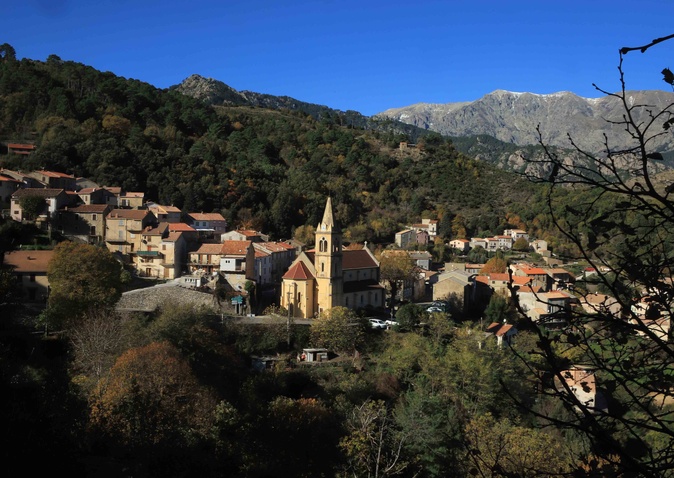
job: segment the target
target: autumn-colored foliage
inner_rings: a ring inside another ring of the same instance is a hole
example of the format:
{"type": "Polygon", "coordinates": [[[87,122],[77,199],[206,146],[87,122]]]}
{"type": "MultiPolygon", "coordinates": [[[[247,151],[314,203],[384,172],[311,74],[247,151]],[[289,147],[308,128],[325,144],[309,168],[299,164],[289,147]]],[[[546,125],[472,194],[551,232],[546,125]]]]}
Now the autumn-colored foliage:
{"type": "Polygon", "coordinates": [[[174,347],[164,341],[129,350],[120,357],[110,371],[109,376],[99,382],[90,399],[90,420],[93,427],[128,444],[137,445],[151,445],[172,438],[188,429],[205,431],[216,404],[209,391],[200,385],[192,373],[189,365],[174,347]]]}
{"type": "Polygon", "coordinates": [[[503,273],[507,272],[508,265],[507,261],[501,257],[495,256],[487,261],[480,271],[482,274],[503,273]]]}

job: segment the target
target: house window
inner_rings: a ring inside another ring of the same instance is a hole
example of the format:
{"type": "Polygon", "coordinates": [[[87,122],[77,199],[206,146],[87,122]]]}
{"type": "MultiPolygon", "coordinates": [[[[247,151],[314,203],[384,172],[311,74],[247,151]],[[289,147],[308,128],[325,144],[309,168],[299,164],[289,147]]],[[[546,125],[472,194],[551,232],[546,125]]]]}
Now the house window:
{"type": "Polygon", "coordinates": [[[345,299],[345,306],[348,307],[349,305],[349,299],[347,296],[345,299]]]}
{"type": "Polygon", "coordinates": [[[95,221],[97,220],[97,215],[95,214],[92,215],[92,220],[95,221]]]}

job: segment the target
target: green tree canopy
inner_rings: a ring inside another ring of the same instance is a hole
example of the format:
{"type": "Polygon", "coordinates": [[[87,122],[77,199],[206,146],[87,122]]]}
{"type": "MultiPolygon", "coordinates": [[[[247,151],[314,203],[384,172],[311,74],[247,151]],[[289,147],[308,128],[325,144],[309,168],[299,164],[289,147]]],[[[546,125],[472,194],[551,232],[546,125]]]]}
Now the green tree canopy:
{"type": "Polygon", "coordinates": [[[44,211],[47,206],[47,203],[44,197],[32,194],[20,197],[19,204],[21,208],[27,219],[32,220],[36,218],[44,211]]]}
{"type": "Polygon", "coordinates": [[[418,324],[419,324],[426,314],[423,308],[416,304],[410,303],[402,306],[396,313],[396,321],[398,322],[397,329],[400,331],[410,331],[418,324]]]}
{"type": "Polygon", "coordinates": [[[50,292],[48,305],[49,318],[58,320],[67,319],[77,319],[84,312],[90,309],[112,307],[120,299],[122,287],[122,266],[107,249],[90,245],[66,241],[57,245],[54,250],[54,254],[48,265],[47,275],[50,283],[50,292]]]}
{"type": "Polygon", "coordinates": [[[519,237],[513,244],[512,246],[512,250],[525,252],[529,250],[529,243],[527,239],[523,237],[519,237]]]}
{"type": "Polygon", "coordinates": [[[365,327],[362,320],[356,315],[354,311],[345,307],[335,307],[331,309],[323,311],[317,319],[312,322],[311,327],[310,339],[312,344],[319,347],[324,347],[335,351],[352,353],[363,343],[365,327]]]}

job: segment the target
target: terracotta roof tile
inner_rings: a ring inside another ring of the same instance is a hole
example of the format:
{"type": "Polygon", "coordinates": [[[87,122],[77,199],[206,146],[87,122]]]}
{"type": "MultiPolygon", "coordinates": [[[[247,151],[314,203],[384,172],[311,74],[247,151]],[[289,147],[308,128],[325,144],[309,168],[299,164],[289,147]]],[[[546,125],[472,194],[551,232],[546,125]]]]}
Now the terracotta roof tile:
{"type": "Polygon", "coordinates": [[[298,261],[295,265],[291,266],[289,270],[284,274],[283,279],[298,280],[307,280],[313,277],[311,273],[306,266],[302,261],[298,261]]]}
{"type": "Polygon", "coordinates": [[[218,213],[189,213],[188,216],[197,221],[225,221],[224,217],[218,213]]]}
{"type": "Polygon", "coordinates": [[[36,173],[49,177],[60,178],[70,178],[74,179],[74,176],[59,172],[42,170],[40,171],[36,171],[36,173]]]}
{"type": "Polygon", "coordinates": [[[61,192],[64,192],[64,189],[46,188],[23,188],[19,189],[12,194],[12,197],[37,196],[48,198],[54,197],[58,196],[61,192]]]}
{"type": "Polygon", "coordinates": [[[19,183],[21,182],[11,177],[0,174],[0,181],[6,181],[19,183]]]}
{"type": "Polygon", "coordinates": [[[505,324],[494,322],[489,325],[485,331],[489,333],[492,333],[497,336],[504,336],[508,331],[512,329],[513,325],[511,324],[505,324]]]}
{"type": "Polygon", "coordinates": [[[181,236],[182,238],[182,232],[169,232],[168,236],[167,237],[163,239],[163,241],[168,242],[173,242],[177,241],[181,236]]]}
{"type": "Polygon", "coordinates": [[[92,204],[88,205],[84,204],[79,206],[66,208],[66,211],[70,212],[79,213],[104,213],[111,206],[104,204],[92,204]]]}
{"type": "Polygon", "coordinates": [[[108,214],[107,219],[122,219],[141,220],[147,216],[150,212],[146,210],[134,209],[114,209],[108,214]]]}
{"type": "Polygon", "coordinates": [[[201,254],[221,254],[222,248],[222,244],[217,243],[215,244],[209,243],[205,243],[200,245],[200,246],[197,250],[192,252],[192,254],[196,253],[201,254]]]}
{"type": "Polygon", "coordinates": [[[197,231],[186,223],[170,223],[169,226],[169,231],[193,232],[197,231]]]}
{"type": "Polygon", "coordinates": [[[221,253],[224,255],[246,255],[249,247],[253,243],[250,241],[242,241],[233,240],[229,241],[224,241],[221,246],[221,253]]]}

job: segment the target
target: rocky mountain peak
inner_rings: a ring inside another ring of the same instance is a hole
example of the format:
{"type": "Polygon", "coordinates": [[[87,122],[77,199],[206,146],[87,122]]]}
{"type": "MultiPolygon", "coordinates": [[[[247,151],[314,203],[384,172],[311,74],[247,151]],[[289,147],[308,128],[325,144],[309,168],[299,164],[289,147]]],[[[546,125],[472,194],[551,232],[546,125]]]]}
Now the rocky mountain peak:
{"type": "MultiPolygon", "coordinates": [[[[624,127],[610,122],[622,119],[624,108],[619,99],[613,96],[598,98],[584,98],[567,91],[545,94],[497,90],[471,102],[440,104],[418,104],[387,110],[376,116],[386,117],[454,137],[481,135],[490,135],[502,141],[519,145],[537,144],[539,127],[545,144],[567,148],[571,147],[570,136],[578,146],[590,152],[601,152],[604,148],[604,134],[609,140],[609,146],[614,150],[624,149],[630,146],[630,138],[624,134],[624,127]]],[[[625,94],[629,105],[650,105],[650,108],[661,109],[674,102],[674,94],[663,91],[630,91],[625,94]]],[[[674,135],[669,134],[658,137],[652,144],[654,150],[667,151],[674,150],[674,135]]],[[[649,114],[646,107],[633,110],[638,120],[646,119],[649,114]]]]}

